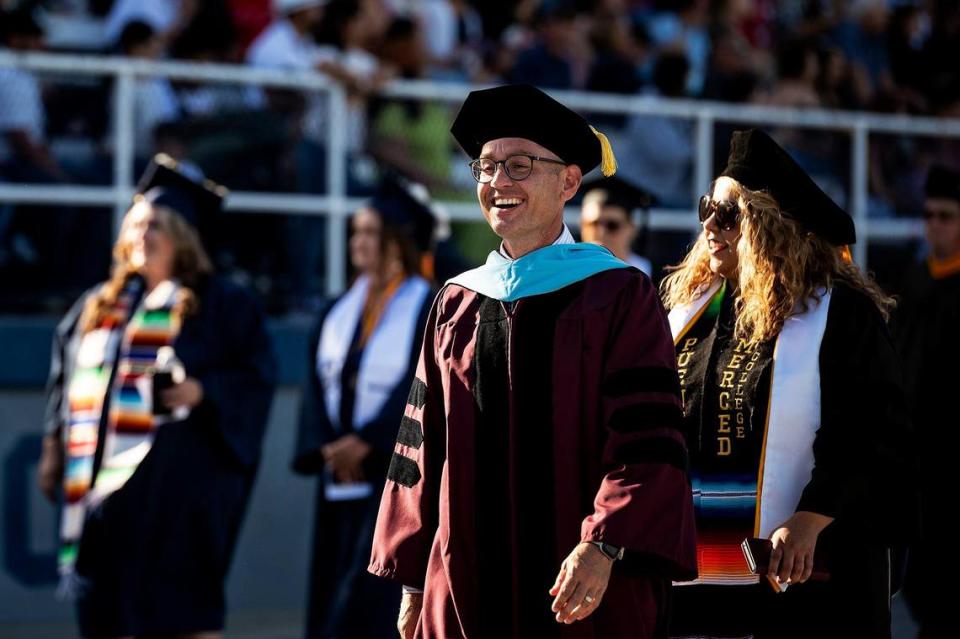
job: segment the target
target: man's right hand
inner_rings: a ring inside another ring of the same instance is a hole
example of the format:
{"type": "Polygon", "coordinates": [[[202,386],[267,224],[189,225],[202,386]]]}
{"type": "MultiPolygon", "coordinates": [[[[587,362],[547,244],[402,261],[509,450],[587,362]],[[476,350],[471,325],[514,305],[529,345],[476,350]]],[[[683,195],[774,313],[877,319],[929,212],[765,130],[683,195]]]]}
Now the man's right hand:
{"type": "Polygon", "coordinates": [[[397,628],[402,639],[413,639],[420,616],[423,602],[423,593],[407,593],[405,592],[402,597],[398,621],[397,628]]]}

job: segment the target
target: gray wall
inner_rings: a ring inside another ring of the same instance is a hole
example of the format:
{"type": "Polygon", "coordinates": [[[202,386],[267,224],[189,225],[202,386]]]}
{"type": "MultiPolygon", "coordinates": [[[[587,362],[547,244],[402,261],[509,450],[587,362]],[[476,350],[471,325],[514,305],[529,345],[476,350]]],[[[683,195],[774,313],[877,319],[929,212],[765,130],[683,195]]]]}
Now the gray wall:
{"type": "MultiPolygon", "coordinates": [[[[294,441],[299,391],[291,387],[282,387],[276,394],[266,438],[263,459],[250,506],[242,531],[228,583],[229,628],[256,625],[252,620],[280,619],[273,626],[286,625],[286,633],[270,632],[262,636],[292,636],[290,626],[299,627],[305,603],[313,516],[313,482],[292,474],[288,469],[294,441]]],[[[72,606],[54,600],[57,521],[55,509],[40,495],[33,480],[39,448],[39,432],[43,406],[43,393],[38,390],[0,390],[0,537],[0,637],[67,636],[61,632],[72,632],[72,606]]]]}

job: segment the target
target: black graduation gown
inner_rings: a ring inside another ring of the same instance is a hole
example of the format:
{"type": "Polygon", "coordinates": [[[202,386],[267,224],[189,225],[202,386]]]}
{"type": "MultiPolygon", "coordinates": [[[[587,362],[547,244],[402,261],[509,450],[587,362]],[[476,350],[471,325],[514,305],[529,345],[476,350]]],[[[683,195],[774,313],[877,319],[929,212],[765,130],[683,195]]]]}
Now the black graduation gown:
{"type": "MultiPolygon", "coordinates": [[[[224,582],[256,472],[275,383],[276,365],[262,310],[247,292],[223,280],[208,277],[198,288],[199,311],[186,319],[173,346],[188,375],[201,381],[205,397],[186,420],[165,424],[158,429],[151,450],[125,485],[88,514],[80,544],[76,567],[78,574],[90,582],[77,601],[79,626],[84,637],[159,636],[223,629],[225,618],[224,582]]],[[[54,342],[46,425],[49,432],[59,432],[65,420],[64,396],[72,374],[79,337],[76,330],[85,295],[58,326],[54,342]]]]}
{"type": "MultiPolygon", "coordinates": [[[[343,432],[337,431],[331,423],[324,405],[324,389],[316,370],[317,350],[325,321],[336,300],[324,309],[311,334],[308,351],[308,377],[302,396],[297,444],[292,466],[296,473],[318,475],[306,634],[307,639],[340,637],[352,639],[389,637],[394,634],[401,593],[400,585],[376,578],[366,571],[381,494],[420,350],[423,331],[434,295],[432,291],[426,296],[416,319],[417,325],[406,372],[391,392],[377,417],[356,432],[350,423],[343,432]],[[354,432],[373,447],[364,465],[365,476],[374,488],[374,494],[364,499],[344,501],[327,501],[324,490],[324,462],[319,448],[341,437],[347,430],[354,432]]],[[[363,351],[357,351],[348,358],[344,368],[356,372],[363,351]]],[[[355,397],[344,387],[341,402],[352,406],[355,397]]],[[[352,415],[352,411],[340,406],[340,415],[352,415]]],[[[354,331],[353,342],[359,338],[359,326],[354,331]]]]}
{"type": "Polygon", "coordinates": [[[816,548],[827,556],[831,579],[826,583],[809,582],[789,589],[782,601],[787,605],[792,591],[797,605],[784,607],[780,620],[791,619],[794,636],[847,637],[890,638],[892,591],[896,584],[896,557],[916,531],[918,507],[916,447],[905,398],[901,368],[888,327],[873,302],[863,293],[839,281],[834,287],[820,353],[821,423],[813,444],[815,467],[796,509],[830,515],[836,520],[821,533],[816,548]],[[795,611],[804,621],[795,623],[795,611]]]}
{"type": "Polygon", "coordinates": [[[960,440],[959,421],[955,405],[951,400],[960,385],[960,374],[956,371],[960,358],[960,340],[956,337],[960,324],[960,273],[935,280],[924,263],[911,274],[893,323],[897,344],[903,363],[906,386],[919,447],[924,463],[920,470],[921,492],[921,529],[918,541],[910,549],[905,590],[912,610],[930,637],[945,636],[955,631],[955,614],[943,594],[953,587],[953,577],[943,558],[942,541],[951,524],[950,505],[955,501],[952,491],[952,468],[960,440]]]}
{"type": "Polygon", "coordinates": [[[815,638],[890,638],[891,555],[911,537],[916,520],[915,451],[907,413],[900,368],[889,332],[873,302],[862,293],[840,282],[833,290],[819,356],[821,422],[813,443],[814,469],[795,510],[816,512],[836,519],[819,535],[815,552],[826,556],[831,578],[826,582],[809,582],[790,586],[784,594],[776,594],[765,582],[755,586],[703,586],[699,606],[694,610],[675,608],[672,636],[682,636],[692,626],[705,636],[734,636],[815,638]]]}

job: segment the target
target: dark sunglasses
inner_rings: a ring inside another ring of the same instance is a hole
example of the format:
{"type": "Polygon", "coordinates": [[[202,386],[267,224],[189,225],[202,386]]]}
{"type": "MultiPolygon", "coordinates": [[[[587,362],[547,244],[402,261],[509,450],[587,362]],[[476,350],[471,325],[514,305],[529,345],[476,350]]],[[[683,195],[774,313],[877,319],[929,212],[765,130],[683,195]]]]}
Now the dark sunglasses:
{"type": "Polygon", "coordinates": [[[703,225],[713,214],[720,229],[727,231],[736,229],[738,225],[740,209],[737,202],[729,200],[712,200],[708,195],[704,195],[699,199],[698,214],[699,220],[703,225]]]}
{"type": "Polygon", "coordinates": [[[584,226],[597,227],[603,227],[607,233],[618,233],[623,227],[625,223],[615,220],[592,220],[584,223],[584,226]]]}
{"type": "Polygon", "coordinates": [[[924,220],[929,221],[936,219],[942,222],[949,222],[959,218],[953,211],[939,211],[925,210],[923,214],[924,220]]]}

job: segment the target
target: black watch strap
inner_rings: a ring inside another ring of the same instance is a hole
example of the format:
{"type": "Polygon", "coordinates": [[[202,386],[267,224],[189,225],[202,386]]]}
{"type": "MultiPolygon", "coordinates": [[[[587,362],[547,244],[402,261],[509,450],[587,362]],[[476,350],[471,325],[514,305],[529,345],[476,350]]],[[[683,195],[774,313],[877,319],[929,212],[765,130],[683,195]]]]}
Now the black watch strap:
{"type": "Polygon", "coordinates": [[[596,546],[606,557],[612,561],[622,559],[624,553],[624,549],[607,543],[602,541],[591,541],[590,543],[596,546]]]}

